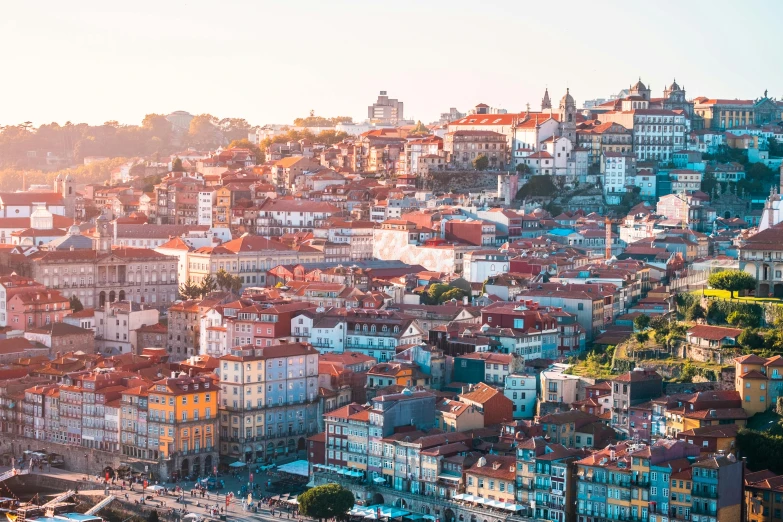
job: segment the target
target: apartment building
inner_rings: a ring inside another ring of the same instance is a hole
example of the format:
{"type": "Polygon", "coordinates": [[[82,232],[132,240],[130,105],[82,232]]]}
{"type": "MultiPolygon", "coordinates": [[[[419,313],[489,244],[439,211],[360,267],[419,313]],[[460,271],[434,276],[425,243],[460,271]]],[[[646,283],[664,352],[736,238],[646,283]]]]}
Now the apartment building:
{"type": "Polygon", "coordinates": [[[221,453],[247,462],[272,460],[279,456],[290,455],[305,450],[305,439],[316,432],[318,424],[318,352],[311,345],[304,343],[284,343],[262,347],[247,345],[234,348],[230,354],[219,358],[221,379],[220,428],[221,453]]]}
{"type": "Polygon", "coordinates": [[[152,458],[161,458],[166,460],[167,476],[171,477],[175,476],[184,477],[193,474],[199,475],[212,469],[218,463],[218,394],[217,379],[214,374],[208,374],[192,376],[182,375],[168,377],[155,381],[148,391],[148,447],[153,448],[152,458]]]}
{"type": "MultiPolygon", "coordinates": [[[[104,307],[94,310],[95,336],[96,347],[101,353],[114,355],[126,353],[137,353],[138,343],[138,330],[145,326],[157,325],[159,320],[159,311],[154,308],[131,301],[106,302],[104,307]]],[[[161,346],[160,342],[155,346],[161,346]]]]}

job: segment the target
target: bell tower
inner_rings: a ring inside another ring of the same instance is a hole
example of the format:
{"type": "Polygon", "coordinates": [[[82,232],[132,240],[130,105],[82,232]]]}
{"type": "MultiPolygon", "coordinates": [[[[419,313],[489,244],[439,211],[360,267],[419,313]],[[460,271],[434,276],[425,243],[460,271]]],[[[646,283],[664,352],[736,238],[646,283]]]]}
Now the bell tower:
{"type": "Polygon", "coordinates": [[[104,254],[111,253],[112,239],[112,233],[110,229],[111,224],[107,217],[103,214],[96,220],[96,228],[97,240],[96,249],[99,253],[104,254]]]}

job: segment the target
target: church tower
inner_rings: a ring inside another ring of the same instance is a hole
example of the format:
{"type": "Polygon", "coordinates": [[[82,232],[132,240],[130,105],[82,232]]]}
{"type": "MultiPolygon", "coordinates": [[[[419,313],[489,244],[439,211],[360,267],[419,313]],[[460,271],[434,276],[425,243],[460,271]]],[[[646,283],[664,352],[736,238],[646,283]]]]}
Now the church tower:
{"type": "Polygon", "coordinates": [[[576,142],[576,105],[574,99],[570,94],[570,89],[567,89],[567,93],[561,98],[559,108],[560,135],[569,139],[574,145],[576,142]]]}
{"type": "Polygon", "coordinates": [[[639,77],[638,82],[630,88],[629,94],[633,96],[635,95],[641,97],[645,100],[649,102],[651,97],[651,89],[644,84],[639,77]]]}
{"type": "Polygon", "coordinates": [[[97,218],[96,223],[97,244],[95,250],[102,254],[111,253],[112,239],[112,234],[110,228],[111,223],[106,216],[103,214],[97,218]]]}
{"type": "Polygon", "coordinates": [[[547,110],[551,110],[552,108],[550,97],[548,91],[548,87],[547,89],[546,87],[544,96],[541,103],[541,111],[544,112],[547,110]]]}
{"type": "Polygon", "coordinates": [[[75,181],[72,175],[70,173],[65,175],[60,184],[60,193],[63,197],[65,208],[65,215],[71,218],[75,217],[76,209],[76,201],[77,197],[75,187],[75,181]]]}

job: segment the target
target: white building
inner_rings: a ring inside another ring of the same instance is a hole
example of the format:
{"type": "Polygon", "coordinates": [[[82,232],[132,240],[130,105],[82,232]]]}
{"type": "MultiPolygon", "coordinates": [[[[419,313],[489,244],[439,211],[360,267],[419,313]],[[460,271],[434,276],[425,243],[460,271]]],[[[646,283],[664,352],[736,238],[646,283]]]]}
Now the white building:
{"type": "Polygon", "coordinates": [[[660,163],[668,163],[672,161],[673,153],[685,148],[689,122],[686,113],[680,110],[650,109],[648,100],[631,99],[622,101],[622,110],[598,114],[598,119],[603,122],[614,121],[633,131],[633,151],[639,161],[656,160],[660,163]]]}
{"type": "Polygon", "coordinates": [[[563,176],[567,174],[568,164],[572,157],[573,144],[568,138],[555,136],[552,136],[540,142],[539,150],[550,154],[552,159],[552,167],[551,174],[563,176]]]}
{"type": "Polygon", "coordinates": [[[128,353],[136,353],[137,343],[137,329],[143,326],[157,324],[159,320],[159,311],[131,301],[116,301],[111,303],[107,302],[103,308],[96,308],[95,312],[96,350],[101,353],[114,355],[128,353]]]}
{"type": "Polygon", "coordinates": [[[672,193],[680,193],[696,191],[700,190],[703,176],[703,173],[695,170],[687,169],[678,169],[670,171],[669,175],[671,182],[671,187],[672,193]]]}
{"type": "Polygon", "coordinates": [[[509,255],[496,250],[477,250],[470,252],[465,252],[463,259],[463,278],[472,283],[483,283],[489,277],[509,272],[509,255]]]}
{"type": "Polygon", "coordinates": [[[198,195],[198,225],[212,225],[213,213],[216,196],[216,190],[211,187],[205,187],[200,189],[198,195]]]}
{"type": "Polygon", "coordinates": [[[635,173],[633,168],[635,163],[633,157],[617,152],[604,151],[602,155],[601,162],[601,171],[603,175],[604,183],[604,194],[609,204],[618,204],[623,194],[627,192],[628,185],[633,186],[634,182],[635,173]]]}
{"type": "Polygon", "coordinates": [[[513,402],[513,417],[516,419],[525,419],[534,418],[536,411],[536,377],[533,375],[514,373],[506,376],[505,380],[503,394],[513,402]]]}
{"type": "Polygon", "coordinates": [[[350,258],[352,261],[363,260],[368,260],[373,258],[373,233],[377,224],[371,221],[366,221],[354,220],[348,221],[341,219],[331,219],[320,227],[313,230],[314,237],[319,238],[324,238],[333,243],[350,245],[350,258]]]}

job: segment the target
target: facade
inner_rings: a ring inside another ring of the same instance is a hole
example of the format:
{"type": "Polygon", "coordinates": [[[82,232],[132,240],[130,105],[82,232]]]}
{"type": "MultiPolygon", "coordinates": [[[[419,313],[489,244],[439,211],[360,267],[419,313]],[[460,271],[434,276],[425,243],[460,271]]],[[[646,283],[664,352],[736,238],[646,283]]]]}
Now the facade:
{"type": "Polygon", "coordinates": [[[318,352],[311,345],[303,343],[284,343],[261,347],[247,345],[235,348],[227,355],[220,357],[221,399],[220,410],[220,430],[221,454],[228,455],[245,462],[272,461],[279,457],[295,454],[306,449],[306,438],[315,433],[318,425],[318,352]]]}
{"type": "Polygon", "coordinates": [[[107,302],[103,308],[96,309],[94,313],[96,346],[101,353],[110,354],[134,353],[138,352],[138,329],[146,326],[157,325],[159,320],[159,310],[130,301],[117,301],[111,303],[107,302]]]}
{"type": "Polygon", "coordinates": [[[465,170],[474,170],[473,162],[480,156],[484,155],[488,159],[489,169],[493,170],[505,168],[509,161],[506,135],[497,132],[486,130],[457,130],[446,134],[444,142],[444,150],[447,154],[450,165],[454,168],[465,170]]]}
{"type": "Polygon", "coordinates": [[[12,329],[28,330],[45,327],[54,322],[62,322],[71,312],[70,301],[57,290],[33,290],[17,293],[7,301],[8,317],[8,324],[12,329]]]}
{"type": "Polygon", "coordinates": [[[218,393],[217,380],[213,374],[195,376],[174,376],[156,381],[148,390],[148,447],[152,449],[152,458],[166,460],[168,465],[168,476],[186,477],[192,474],[200,475],[204,472],[208,473],[218,463],[218,393]]]}
{"type": "Polygon", "coordinates": [[[396,99],[389,98],[386,91],[381,91],[375,103],[368,107],[368,119],[374,123],[387,124],[396,124],[404,119],[404,103],[396,99]]]}

